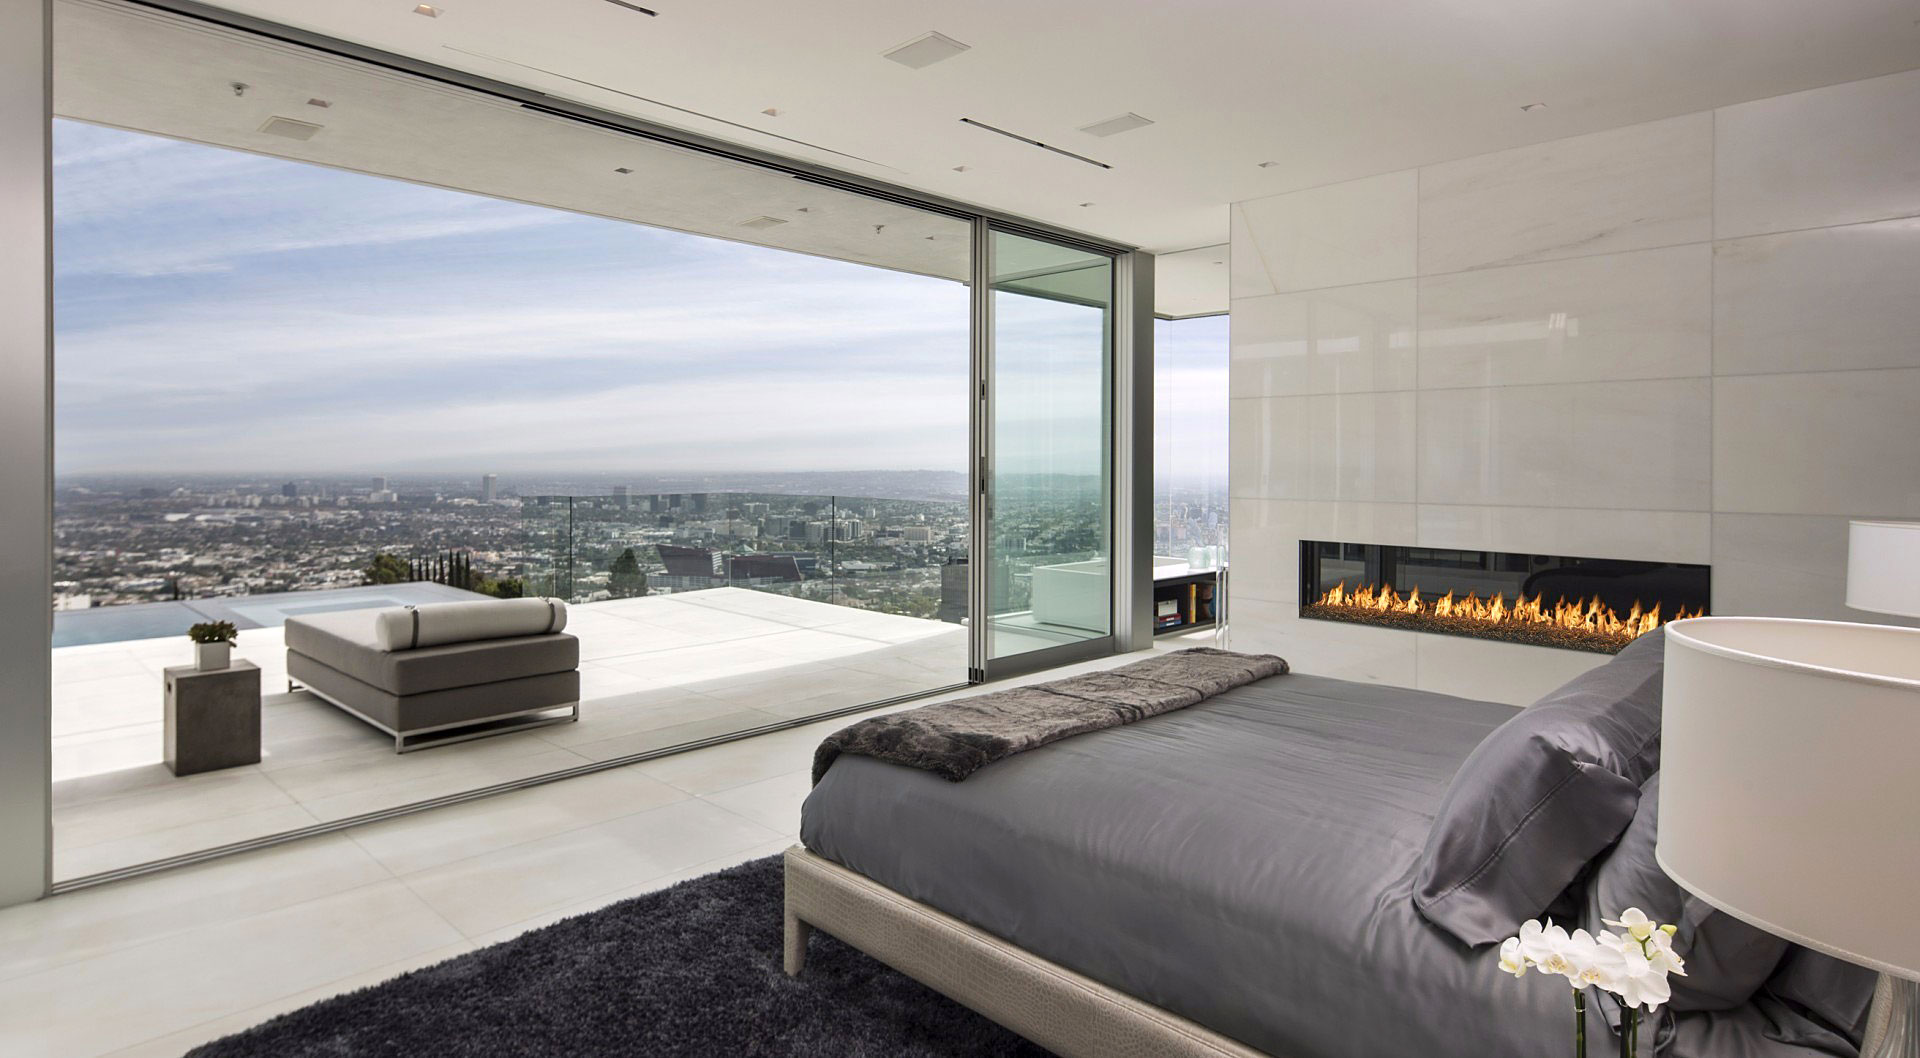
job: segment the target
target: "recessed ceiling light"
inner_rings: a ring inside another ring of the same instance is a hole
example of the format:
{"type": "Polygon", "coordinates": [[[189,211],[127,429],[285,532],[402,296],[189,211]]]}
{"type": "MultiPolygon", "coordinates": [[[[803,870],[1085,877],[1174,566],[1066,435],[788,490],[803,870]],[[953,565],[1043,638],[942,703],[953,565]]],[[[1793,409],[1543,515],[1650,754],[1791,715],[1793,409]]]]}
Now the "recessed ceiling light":
{"type": "Polygon", "coordinates": [[[413,10],[414,13],[432,18],[437,18],[442,13],[442,9],[429,4],[419,4],[413,10]]]}
{"type": "Polygon", "coordinates": [[[309,140],[323,128],[321,125],[289,118],[275,116],[270,118],[259,127],[260,132],[302,141],[309,140]]]}
{"type": "Polygon", "coordinates": [[[788,223],[785,219],[763,215],[741,222],[741,226],[757,229],[765,229],[788,223]]]}
{"type": "Polygon", "coordinates": [[[332,102],[319,98],[310,98],[307,102],[308,105],[322,108],[330,108],[332,102]]]}
{"type": "Polygon", "coordinates": [[[780,117],[782,112],[779,109],[772,107],[761,110],[761,114],[772,117],[780,117]]]}
{"type": "Polygon", "coordinates": [[[929,32],[882,53],[883,57],[913,69],[920,69],[950,58],[969,50],[969,46],[935,31],[929,32]]]}
{"type": "Polygon", "coordinates": [[[1081,127],[1078,130],[1099,137],[1106,137],[1148,126],[1154,123],[1151,119],[1130,112],[1081,127]]]}
{"type": "Polygon", "coordinates": [[[1519,108],[1524,112],[1529,112],[1546,108],[1547,104],[1540,102],[1536,102],[1523,105],[1519,108]]]}
{"type": "Polygon", "coordinates": [[[1281,164],[1276,161],[1265,161],[1257,164],[1257,167],[1264,169],[1272,168],[1281,164]]]}
{"type": "Polygon", "coordinates": [[[613,171],[619,174],[631,174],[634,170],[629,167],[616,167],[613,171]]]}

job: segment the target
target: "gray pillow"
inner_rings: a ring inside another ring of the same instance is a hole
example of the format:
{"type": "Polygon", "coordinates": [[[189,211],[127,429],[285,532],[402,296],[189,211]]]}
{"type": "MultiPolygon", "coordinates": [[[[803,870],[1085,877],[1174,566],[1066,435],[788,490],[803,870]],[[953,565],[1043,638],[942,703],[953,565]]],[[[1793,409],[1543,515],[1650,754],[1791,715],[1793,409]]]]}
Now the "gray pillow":
{"type": "Polygon", "coordinates": [[[1413,899],[1422,916],[1468,945],[1491,944],[1515,933],[1520,923],[1541,913],[1631,823],[1642,784],[1657,771],[1665,634],[1658,629],[1636,640],[1608,663],[1572,679],[1492,732],[1465,761],[1444,795],[1419,864],[1413,899]]]}
{"type": "Polygon", "coordinates": [[[1773,974],[1792,945],[1785,940],[1718,911],[1674,883],[1657,864],[1654,856],[1657,831],[1659,775],[1643,785],[1637,812],[1618,844],[1600,861],[1589,888],[1588,929],[1605,930],[1604,919],[1617,918],[1627,907],[1638,907],[1655,920],[1679,926],[1674,945],[1686,964],[1687,975],[1670,977],[1672,1008],[1677,1011],[1730,1009],[1745,1003],[1773,974]]]}

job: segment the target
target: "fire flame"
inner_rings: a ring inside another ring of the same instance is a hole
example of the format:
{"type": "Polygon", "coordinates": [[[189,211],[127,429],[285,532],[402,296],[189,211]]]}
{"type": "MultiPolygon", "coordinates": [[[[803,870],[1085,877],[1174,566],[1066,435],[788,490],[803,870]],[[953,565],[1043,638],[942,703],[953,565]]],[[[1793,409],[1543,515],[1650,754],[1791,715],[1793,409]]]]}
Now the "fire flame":
{"type": "Polygon", "coordinates": [[[1558,599],[1549,607],[1539,595],[1530,598],[1520,593],[1510,604],[1501,593],[1484,600],[1472,593],[1458,599],[1451,591],[1439,599],[1424,600],[1416,586],[1404,597],[1392,588],[1365,586],[1349,591],[1343,581],[1321,595],[1318,605],[1412,615],[1455,621],[1497,624],[1548,625],[1569,631],[1629,640],[1661,626],[1667,621],[1702,615],[1705,611],[1689,612],[1683,607],[1670,618],[1663,618],[1660,603],[1646,609],[1637,600],[1624,616],[1594,597],[1584,602],[1558,599]]]}

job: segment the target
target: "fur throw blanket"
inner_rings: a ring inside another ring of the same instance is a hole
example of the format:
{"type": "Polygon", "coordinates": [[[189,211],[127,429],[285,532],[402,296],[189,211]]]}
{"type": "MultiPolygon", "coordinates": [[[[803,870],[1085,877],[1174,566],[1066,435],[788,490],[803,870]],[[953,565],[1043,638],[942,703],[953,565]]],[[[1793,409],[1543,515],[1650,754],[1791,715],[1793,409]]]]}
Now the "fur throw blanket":
{"type": "Polygon", "coordinates": [[[945,702],[862,720],[829,736],[816,751],[811,775],[816,785],[839,754],[856,754],[932,772],[957,783],[991,762],[1071,736],[1118,726],[1186,707],[1233,688],[1288,671],[1288,664],[1278,656],[1235,653],[1209,648],[1194,648],[1173,652],[1109,670],[945,702]]]}

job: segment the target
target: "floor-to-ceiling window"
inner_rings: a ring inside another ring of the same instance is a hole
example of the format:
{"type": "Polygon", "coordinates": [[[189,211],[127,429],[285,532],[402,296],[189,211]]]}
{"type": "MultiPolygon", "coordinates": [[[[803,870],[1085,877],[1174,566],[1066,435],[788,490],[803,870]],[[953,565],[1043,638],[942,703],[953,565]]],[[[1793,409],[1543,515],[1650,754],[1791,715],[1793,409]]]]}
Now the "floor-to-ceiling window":
{"type": "MultiPolygon", "coordinates": [[[[507,782],[652,752],[960,683],[968,673],[970,219],[873,197],[213,29],[104,5],[63,3],[57,28],[56,305],[55,875],[64,881],[507,782]],[[535,594],[565,597],[581,648],[579,720],[400,756],[382,732],[286,681],[286,619],[449,599],[535,594]],[[189,624],[235,624],[238,658],[260,669],[261,761],[184,778],[166,767],[161,670],[190,663],[189,624]]],[[[1062,399],[1009,399],[1030,550],[1055,565],[1105,556],[1104,311],[1082,303],[1008,292],[1007,316],[1032,342],[1008,342],[1025,389],[1059,383],[1062,399]]]]}
{"type": "Polygon", "coordinates": [[[1210,556],[1195,554],[1196,549],[1226,547],[1228,515],[1228,377],[1228,316],[1218,315],[1155,321],[1155,359],[1154,442],[1155,464],[1154,513],[1156,555],[1206,560],[1210,556]]]}

